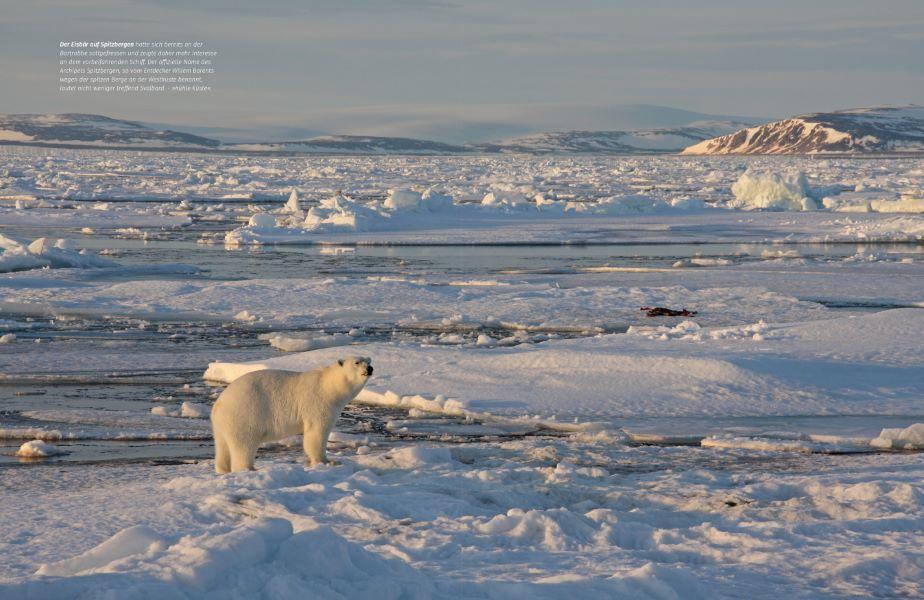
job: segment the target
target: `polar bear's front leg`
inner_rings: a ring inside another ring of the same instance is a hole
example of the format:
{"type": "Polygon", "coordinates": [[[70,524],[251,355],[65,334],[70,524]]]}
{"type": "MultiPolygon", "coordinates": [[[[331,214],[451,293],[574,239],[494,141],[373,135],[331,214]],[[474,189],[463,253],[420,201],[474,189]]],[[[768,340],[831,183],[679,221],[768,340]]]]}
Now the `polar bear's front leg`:
{"type": "Polygon", "coordinates": [[[327,463],[326,446],[330,431],[328,429],[312,425],[305,424],[303,432],[303,445],[304,451],[308,459],[309,466],[313,466],[317,464],[327,463]]]}

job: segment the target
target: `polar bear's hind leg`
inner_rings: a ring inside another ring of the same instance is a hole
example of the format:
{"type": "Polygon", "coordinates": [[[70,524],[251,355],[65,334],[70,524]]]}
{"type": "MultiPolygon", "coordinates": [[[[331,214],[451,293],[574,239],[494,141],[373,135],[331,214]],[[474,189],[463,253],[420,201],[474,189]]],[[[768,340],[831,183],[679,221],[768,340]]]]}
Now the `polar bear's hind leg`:
{"type": "Polygon", "coordinates": [[[227,443],[221,434],[217,430],[213,432],[215,447],[215,467],[216,473],[221,474],[228,473],[231,469],[231,457],[229,448],[227,443]]]}
{"type": "Polygon", "coordinates": [[[233,472],[248,470],[254,470],[254,463],[257,448],[244,446],[235,445],[230,448],[231,470],[233,472]]]}

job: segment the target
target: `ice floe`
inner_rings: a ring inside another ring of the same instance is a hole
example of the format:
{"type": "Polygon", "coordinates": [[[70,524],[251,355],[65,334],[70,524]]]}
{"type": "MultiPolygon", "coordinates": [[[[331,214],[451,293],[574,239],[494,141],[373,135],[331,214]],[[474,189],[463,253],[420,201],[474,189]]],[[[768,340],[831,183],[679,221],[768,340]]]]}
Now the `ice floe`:
{"type": "Polygon", "coordinates": [[[893,428],[883,429],[877,438],[873,439],[870,443],[873,446],[879,448],[889,448],[899,450],[924,449],[924,423],[915,423],[903,429],[893,428]]]}
{"type": "Polygon", "coordinates": [[[183,401],[179,408],[175,408],[165,405],[156,406],[151,409],[151,414],[160,416],[177,417],[199,419],[205,419],[209,418],[211,410],[211,406],[207,404],[187,401],[183,401]]]}
{"type": "Polygon", "coordinates": [[[16,456],[26,458],[42,458],[56,456],[65,452],[52,444],[37,439],[23,443],[16,453],[16,456]]]}
{"type": "Polygon", "coordinates": [[[801,172],[778,173],[774,172],[762,172],[749,169],[741,175],[731,188],[735,198],[729,205],[736,208],[792,211],[815,210],[818,206],[812,195],[806,176],[801,172]]]}
{"type": "Polygon", "coordinates": [[[115,267],[119,265],[115,262],[105,259],[85,250],[78,250],[74,242],[64,239],[51,240],[47,238],[39,238],[28,243],[19,241],[12,238],[0,235],[0,273],[5,272],[45,268],[94,268],[115,267]]]}
{"type": "Polygon", "coordinates": [[[267,340],[273,347],[286,352],[300,352],[345,345],[352,344],[354,340],[350,335],[317,333],[311,334],[290,334],[275,332],[259,335],[260,339],[267,340]]]}

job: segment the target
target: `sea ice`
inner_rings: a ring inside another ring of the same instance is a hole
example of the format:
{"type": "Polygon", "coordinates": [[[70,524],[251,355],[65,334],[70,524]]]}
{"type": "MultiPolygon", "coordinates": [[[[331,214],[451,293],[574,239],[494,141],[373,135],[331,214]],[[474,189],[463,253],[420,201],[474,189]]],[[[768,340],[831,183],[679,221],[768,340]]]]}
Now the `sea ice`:
{"type": "MultiPolygon", "coordinates": [[[[456,345],[423,347],[398,343],[370,343],[362,351],[374,358],[377,373],[356,399],[361,403],[410,407],[439,413],[520,418],[537,416],[553,428],[568,424],[554,424],[552,417],[565,414],[591,421],[605,419],[612,425],[622,417],[655,416],[737,416],[813,414],[909,414],[917,409],[919,398],[909,391],[924,385],[919,346],[924,330],[924,313],[918,309],[898,309],[861,316],[782,325],[761,323],[729,328],[704,328],[689,321],[673,328],[632,330],[634,335],[612,335],[474,350],[456,345]],[[689,350],[690,341],[698,343],[695,353],[689,350]]],[[[334,348],[241,363],[214,362],[207,369],[205,379],[227,383],[246,373],[267,368],[304,371],[335,361],[340,351],[334,348]]]]}
{"type": "Polygon", "coordinates": [[[163,405],[154,406],[151,410],[151,414],[160,416],[189,418],[194,419],[205,419],[209,418],[211,411],[211,406],[207,404],[187,401],[184,401],[179,408],[173,408],[163,405]]]}
{"type": "Polygon", "coordinates": [[[354,342],[352,336],[339,334],[329,335],[323,333],[317,334],[290,334],[275,332],[277,333],[261,334],[260,338],[268,341],[273,347],[286,352],[301,352],[331,347],[348,345],[354,342]]]}
{"type": "Polygon", "coordinates": [[[57,447],[41,440],[36,439],[23,443],[16,453],[17,456],[27,458],[41,458],[53,456],[64,453],[57,447]]]}
{"type": "Polygon", "coordinates": [[[728,204],[733,208],[793,211],[816,210],[818,206],[812,195],[806,176],[803,172],[764,172],[748,168],[730,188],[736,199],[728,204]]]}
{"type": "MultiPolygon", "coordinates": [[[[83,230],[87,244],[112,234],[120,248],[171,241],[189,223],[209,242],[334,244],[322,260],[343,272],[234,278],[150,276],[152,272],[39,269],[3,275],[3,331],[20,333],[0,354],[3,376],[36,382],[100,382],[112,370],[168,373],[209,366],[206,378],[224,381],[266,367],[302,370],[329,363],[344,351],[334,346],[285,355],[250,340],[268,330],[277,347],[304,351],[330,341],[362,344],[378,368],[355,413],[386,414],[385,431],[335,432],[330,441],[339,465],[305,469],[299,447],[268,451],[258,471],[215,478],[209,459],[187,464],[55,465],[54,469],[6,468],[0,494],[6,520],[0,529],[1,597],[251,597],[507,598],[916,597],[921,596],[922,469],[918,454],[874,451],[922,448],[920,414],[922,310],[909,307],[923,303],[913,245],[813,253],[783,245],[763,256],[760,249],[682,260],[691,253],[666,246],[659,266],[580,262],[560,252],[551,267],[525,259],[509,272],[450,272],[407,264],[366,277],[368,244],[588,244],[917,241],[924,238],[922,161],[733,157],[316,157],[156,154],[0,148],[0,219],[6,227],[83,230]],[[161,324],[190,322],[218,327],[229,346],[178,352],[161,324]],[[33,329],[32,317],[50,330],[74,317],[88,322],[74,340],[33,329]],[[696,317],[647,319],[640,306],[688,307],[696,317]],[[119,335],[96,336],[100,324],[119,335]]],[[[211,437],[206,401],[153,406],[147,399],[133,407],[29,406],[0,428],[0,438],[34,445],[42,440],[181,440],[204,446],[211,437]]],[[[4,239],[3,258],[36,261],[79,254],[72,245],[4,239]]]]}
{"type": "Polygon", "coordinates": [[[299,205],[299,200],[297,191],[293,188],[286,203],[281,212],[292,215],[296,217],[303,217],[303,212],[299,205]]]}
{"type": "Polygon", "coordinates": [[[877,438],[873,439],[869,444],[878,448],[889,448],[897,450],[917,450],[924,449],[924,423],[916,423],[903,429],[893,428],[883,429],[877,438]]]}
{"type": "Polygon", "coordinates": [[[0,273],[14,271],[44,268],[98,268],[119,266],[115,262],[102,258],[84,250],[78,250],[73,242],[65,239],[51,240],[47,238],[39,238],[29,243],[21,242],[12,238],[0,235],[0,273]]]}

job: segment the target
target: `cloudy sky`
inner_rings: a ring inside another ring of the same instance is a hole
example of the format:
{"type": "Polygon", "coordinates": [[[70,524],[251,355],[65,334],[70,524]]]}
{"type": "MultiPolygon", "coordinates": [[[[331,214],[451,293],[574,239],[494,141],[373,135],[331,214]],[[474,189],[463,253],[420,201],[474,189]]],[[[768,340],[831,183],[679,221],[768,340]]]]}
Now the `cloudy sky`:
{"type": "Polygon", "coordinates": [[[0,112],[90,112],[147,121],[265,131],[284,136],[327,132],[417,136],[456,141],[492,138],[535,130],[621,127],[682,120],[683,114],[632,106],[640,104],[674,107],[711,114],[777,117],[803,112],[881,104],[924,103],[924,3],[920,0],[648,0],[644,2],[615,0],[393,0],[0,0],[0,112]],[[218,51],[215,91],[206,95],[76,95],[57,92],[57,56],[59,40],[202,40],[218,51]]]}

